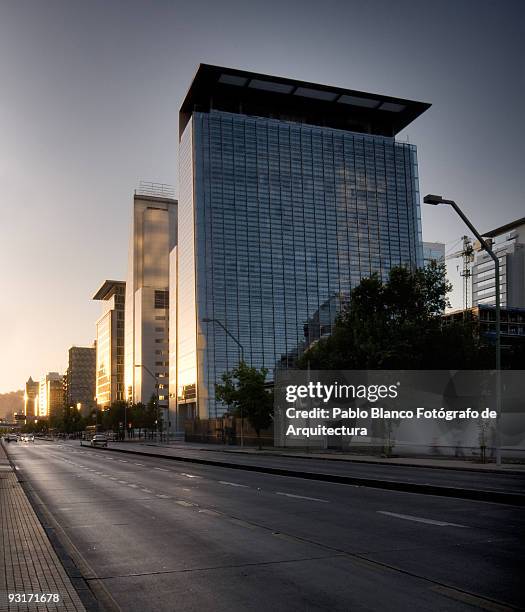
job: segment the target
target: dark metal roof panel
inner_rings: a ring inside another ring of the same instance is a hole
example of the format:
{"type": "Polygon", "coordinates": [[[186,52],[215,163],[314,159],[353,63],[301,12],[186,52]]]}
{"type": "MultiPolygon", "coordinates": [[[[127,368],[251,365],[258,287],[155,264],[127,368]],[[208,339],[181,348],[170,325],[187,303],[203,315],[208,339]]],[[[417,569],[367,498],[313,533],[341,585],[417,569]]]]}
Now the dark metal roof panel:
{"type": "Polygon", "coordinates": [[[180,109],[179,120],[179,134],[183,132],[193,111],[208,112],[213,109],[255,116],[269,117],[359,132],[393,137],[431,106],[427,103],[330,86],[206,64],[200,64],[180,109]]]}

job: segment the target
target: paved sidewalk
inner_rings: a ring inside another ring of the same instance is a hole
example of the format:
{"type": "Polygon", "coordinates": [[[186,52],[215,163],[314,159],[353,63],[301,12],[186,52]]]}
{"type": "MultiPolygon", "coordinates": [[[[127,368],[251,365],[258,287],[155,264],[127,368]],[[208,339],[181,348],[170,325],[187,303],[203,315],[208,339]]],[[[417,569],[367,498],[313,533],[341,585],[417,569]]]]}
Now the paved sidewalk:
{"type": "Polygon", "coordinates": [[[85,608],[35,513],[10,464],[2,443],[0,445],[0,612],[51,611],[84,612],[85,608]],[[52,600],[48,603],[35,603],[34,598],[32,603],[9,603],[8,594],[19,594],[27,599],[30,594],[38,595],[40,599],[42,595],[58,594],[60,600],[57,604],[52,600]]]}

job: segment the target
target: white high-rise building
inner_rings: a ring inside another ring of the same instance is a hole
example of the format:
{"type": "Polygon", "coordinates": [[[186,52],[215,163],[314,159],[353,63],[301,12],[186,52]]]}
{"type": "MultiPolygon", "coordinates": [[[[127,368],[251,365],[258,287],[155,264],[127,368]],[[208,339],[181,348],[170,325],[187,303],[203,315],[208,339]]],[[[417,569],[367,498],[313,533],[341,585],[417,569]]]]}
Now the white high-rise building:
{"type": "Polygon", "coordinates": [[[125,312],[124,383],[126,400],[147,404],[153,394],[158,396],[159,406],[168,411],[169,381],[169,309],[170,253],[176,245],[177,231],[177,202],[173,197],[173,189],[161,184],[143,183],[134,196],[125,303],[125,312]]]}

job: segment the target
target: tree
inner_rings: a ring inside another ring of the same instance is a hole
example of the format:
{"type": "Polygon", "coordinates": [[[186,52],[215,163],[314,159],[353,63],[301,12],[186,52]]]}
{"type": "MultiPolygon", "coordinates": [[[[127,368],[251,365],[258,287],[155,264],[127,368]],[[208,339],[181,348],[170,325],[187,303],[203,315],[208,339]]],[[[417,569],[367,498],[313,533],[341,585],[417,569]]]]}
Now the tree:
{"type": "Polygon", "coordinates": [[[261,449],[261,441],[260,432],[271,425],[273,418],[273,393],[265,388],[265,382],[268,370],[264,368],[260,369],[254,368],[241,361],[235,369],[222,375],[223,384],[215,384],[216,399],[230,406],[235,416],[246,417],[251,426],[255,430],[259,449],[261,449]]]}
{"type": "Polygon", "coordinates": [[[452,287],[446,279],[444,264],[435,264],[413,271],[401,266],[391,269],[387,282],[382,282],[377,273],[363,280],[353,289],[348,306],[344,308],[337,319],[331,336],[318,341],[306,350],[299,360],[299,367],[306,368],[309,361],[311,369],[466,369],[491,367],[491,352],[482,345],[474,332],[473,323],[470,319],[460,322],[443,321],[442,313],[449,304],[447,296],[452,287]]]}

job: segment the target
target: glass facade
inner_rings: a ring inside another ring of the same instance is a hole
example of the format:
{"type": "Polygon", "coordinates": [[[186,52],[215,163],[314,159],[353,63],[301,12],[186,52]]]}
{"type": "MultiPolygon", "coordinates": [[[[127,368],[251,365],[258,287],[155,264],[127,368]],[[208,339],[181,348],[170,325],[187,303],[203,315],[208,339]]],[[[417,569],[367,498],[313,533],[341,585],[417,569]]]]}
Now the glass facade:
{"type": "Polygon", "coordinates": [[[214,399],[214,386],[224,372],[237,366],[241,354],[238,346],[224,331],[217,321],[241,342],[248,365],[268,368],[270,380],[276,367],[291,365],[309,342],[330,332],[335,316],[359,280],[376,272],[385,280],[391,267],[398,265],[419,266],[423,263],[416,146],[387,138],[331,128],[213,110],[208,113],[194,112],[182,135],[180,149],[178,355],[179,402],[197,402],[199,416],[217,416],[224,410],[214,399]]]}

